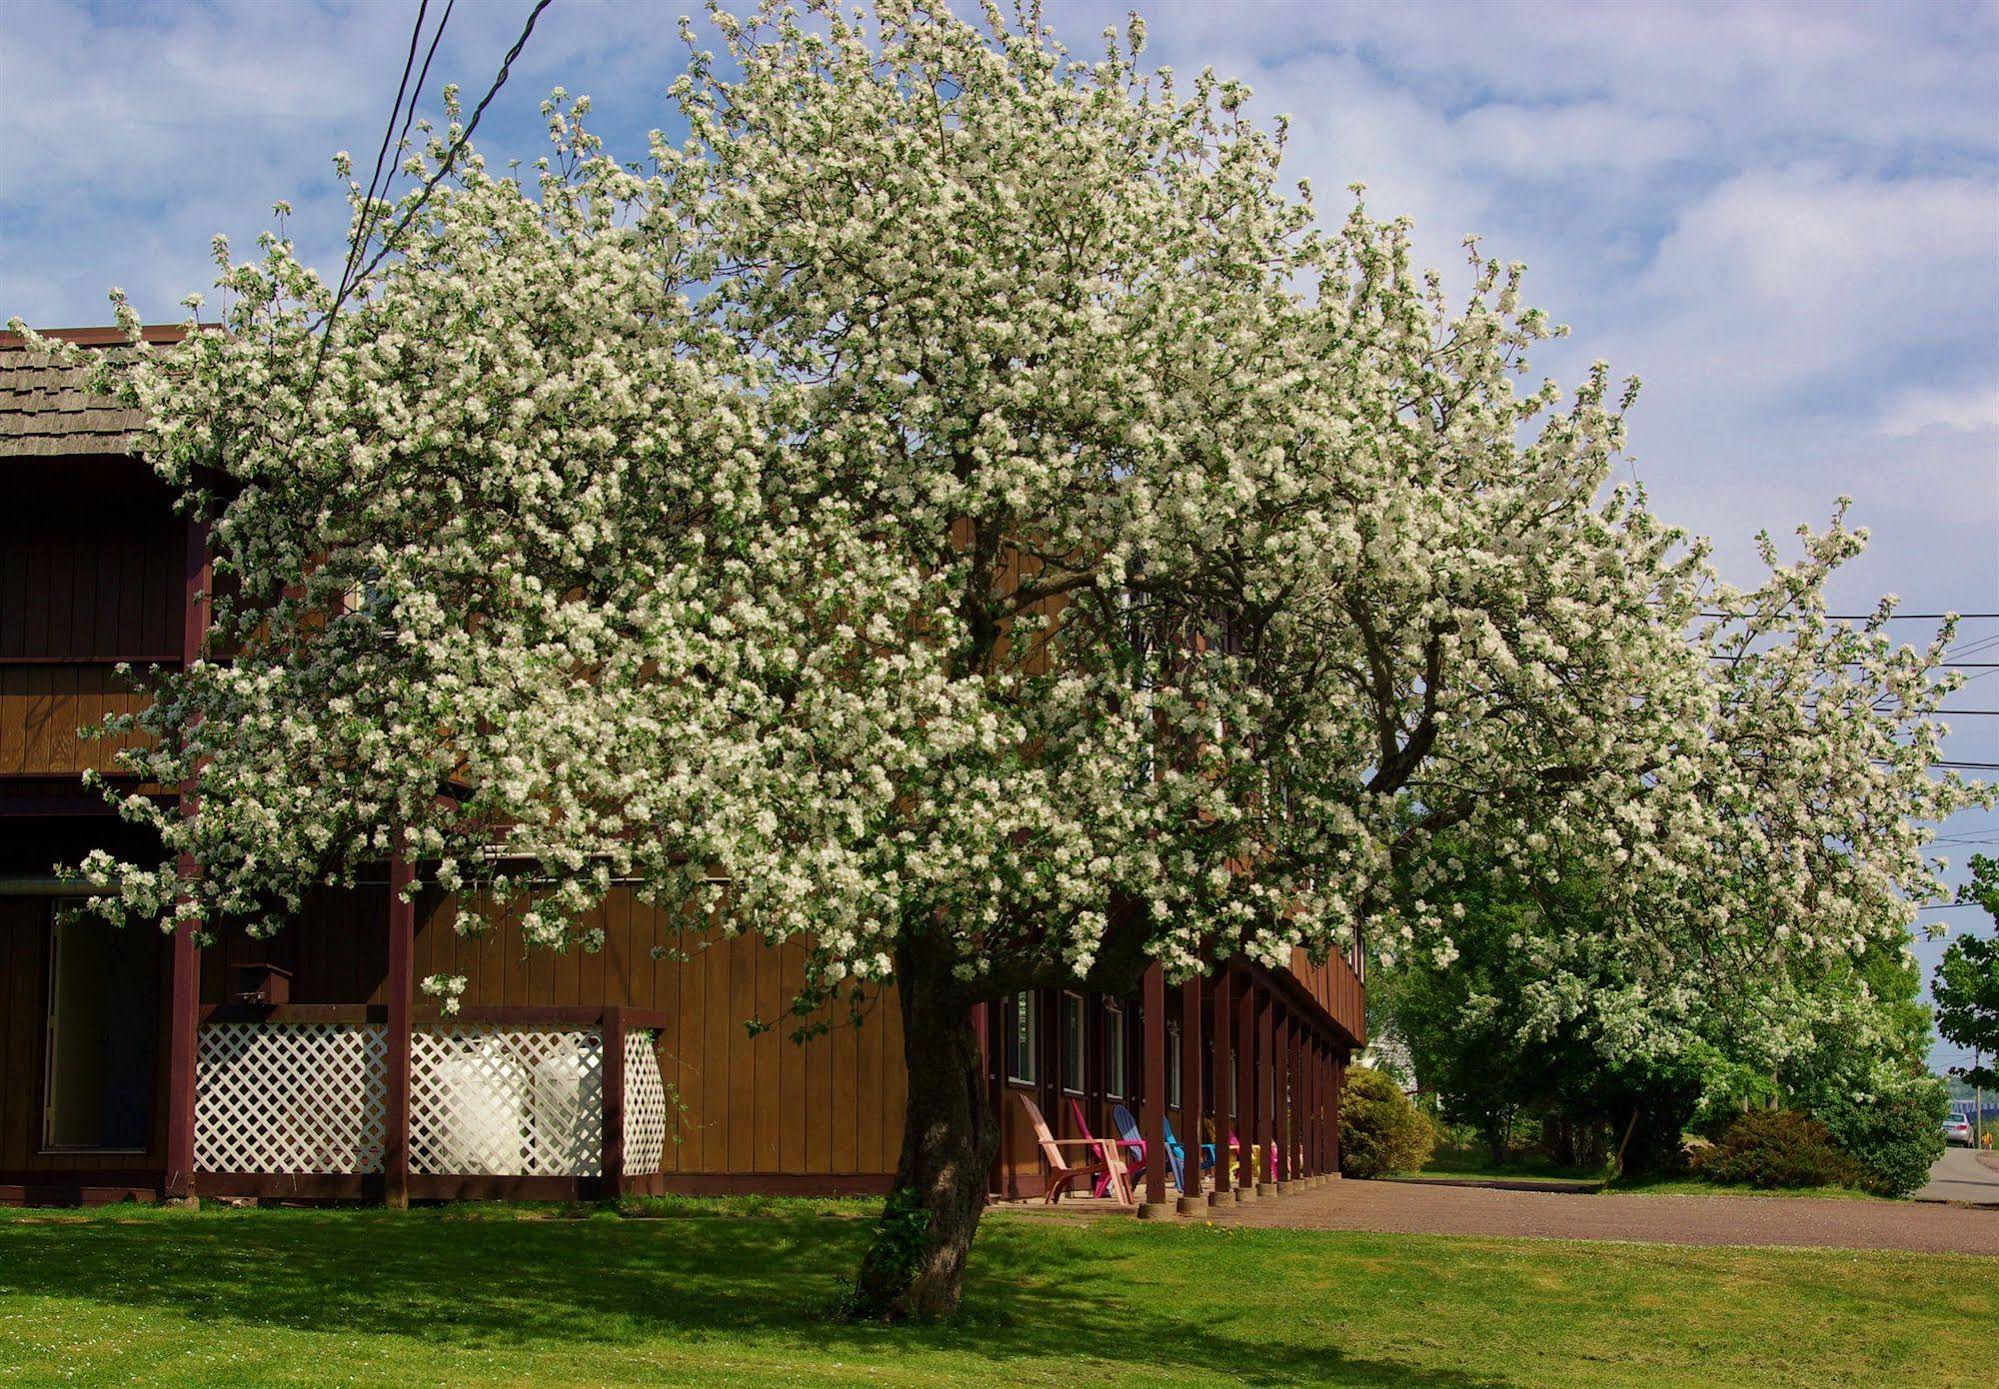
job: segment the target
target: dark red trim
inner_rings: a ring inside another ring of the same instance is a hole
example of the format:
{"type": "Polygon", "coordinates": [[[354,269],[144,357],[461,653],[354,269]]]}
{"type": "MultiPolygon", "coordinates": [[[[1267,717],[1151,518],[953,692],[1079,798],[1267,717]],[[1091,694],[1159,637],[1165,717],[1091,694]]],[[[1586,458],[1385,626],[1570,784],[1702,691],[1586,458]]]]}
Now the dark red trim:
{"type": "Polygon", "coordinates": [[[414,903],[407,896],[415,872],[407,852],[407,831],[399,825],[395,830],[389,877],[387,964],[386,973],[385,1143],[383,1165],[383,1200],[393,1208],[406,1207],[410,1196],[409,1135],[413,1002],[414,903]]]}
{"type": "MultiPolygon", "coordinates": [[[[130,335],[120,326],[100,326],[35,330],[40,337],[81,346],[121,346],[130,342],[130,335]]],[[[140,336],[147,343],[161,345],[177,343],[185,339],[187,331],[183,325],[145,325],[140,328],[140,336]]],[[[19,348],[25,346],[25,338],[21,333],[0,330],[0,348],[19,348]]]]}
{"type": "Polygon", "coordinates": [[[614,1004],[606,1008],[602,1031],[602,1167],[605,1199],[616,1200],[624,1194],[625,1054],[626,1029],[622,1009],[614,1004]]]}
{"type": "Polygon", "coordinates": [[[1166,1103],[1165,1086],[1165,986],[1162,966],[1156,961],[1148,966],[1143,976],[1141,1008],[1143,1064],[1143,1132],[1146,1144],[1145,1200],[1158,1205],[1166,1200],[1167,1161],[1164,1137],[1166,1103]]]}

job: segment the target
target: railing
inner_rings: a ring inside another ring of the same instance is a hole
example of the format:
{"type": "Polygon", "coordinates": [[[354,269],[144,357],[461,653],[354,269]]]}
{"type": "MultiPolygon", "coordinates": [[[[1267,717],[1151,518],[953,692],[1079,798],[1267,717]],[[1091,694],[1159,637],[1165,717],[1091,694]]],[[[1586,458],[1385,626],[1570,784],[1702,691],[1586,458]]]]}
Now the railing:
{"type": "MultiPolygon", "coordinates": [[[[408,1164],[414,1193],[553,1189],[552,1184],[619,1195],[626,1177],[644,1178],[661,1171],[670,1115],[655,1043],[665,1016],[648,1011],[611,1008],[468,1008],[458,1016],[417,1018],[411,1032],[408,1164]],[[607,1045],[619,1064],[607,1067],[607,1045]]],[[[386,1010],[356,1005],[231,1004],[205,1008],[197,1046],[195,1168],[228,1188],[301,1194],[357,1194],[384,1170],[389,1090],[386,1010]]]]}

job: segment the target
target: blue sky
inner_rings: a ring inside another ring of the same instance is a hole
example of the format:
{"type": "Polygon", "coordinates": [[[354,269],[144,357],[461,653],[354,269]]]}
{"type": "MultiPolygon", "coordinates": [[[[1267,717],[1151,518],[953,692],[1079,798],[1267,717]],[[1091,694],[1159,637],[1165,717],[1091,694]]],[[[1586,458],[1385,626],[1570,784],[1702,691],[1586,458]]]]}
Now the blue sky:
{"type": "MultiPolygon", "coordinates": [[[[1203,3],[1148,5],[1153,57],[1186,73],[1208,64],[1251,83],[1260,112],[1293,116],[1293,162],[1332,208],[1346,183],[1366,182],[1374,211],[1411,215],[1424,256],[1454,266],[1463,234],[1479,232],[1491,253],[1530,264],[1530,296],[1576,333],[1536,365],[1567,380],[1598,355],[1647,383],[1633,418],[1632,466],[1664,515],[1714,537],[1731,578],[1753,579],[1752,535],[1824,520],[1836,495],[1848,492],[1875,545],[1841,582],[1839,602],[1861,608],[1888,590],[1911,609],[1999,612],[1999,2],[1854,5],[1203,3]]],[[[345,213],[328,159],[343,147],[371,161],[400,71],[416,0],[338,5],[239,0],[141,5],[12,0],[0,15],[0,309],[48,327],[106,321],[105,287],[121,284],[149,318],[175,319],[180,295],[209,287],[208,239],[219,230],[247,249],[279,197],[294,203],[291,229],[307,257],[336,272],[345,213]]],[[[671,3],[556,0],[480,133],[489,155],[538,153],[537,100],[556,83],[591,95],[612,150],[641,154],[646,129],[669,122],[662,92],[681,62],[671,3]]],[[[483,92],[529,0],[460,0],[431,81],[483,92]]],[[[1083,52],[1127,6],[1049,0],[1055,28],[1083,52]]],[[[1999,763],[1999,717],[1959,719],[1951,756],[1999,763]]],[[[1999,851],[1999,816],[1953,821],[1949,857],[1999,851]]],[[[1999,709],[1999,671],[1986,672],[1953,699],[1956,707],[1999,709]]],[[[1963,644],[1999,637],[1999,620],[1966,623],[1963,644]]],[[[1997,640],[1966,660],[1999,661],[1997,640]]]]}

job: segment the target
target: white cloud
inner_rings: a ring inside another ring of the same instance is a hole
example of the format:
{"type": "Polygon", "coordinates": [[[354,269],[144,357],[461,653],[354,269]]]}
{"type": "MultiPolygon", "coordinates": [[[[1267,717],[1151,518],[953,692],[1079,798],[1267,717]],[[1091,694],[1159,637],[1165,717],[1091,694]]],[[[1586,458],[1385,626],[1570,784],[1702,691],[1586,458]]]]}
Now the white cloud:
{"type": "Polygon", "coordinates": [[[1906,438],[1934,429],[1960,434],[1991,434],[1994,453],[1988,455],[1988,462],[1999,468],[1999,383],[1986,383],[1958,389],[1907,388],[1889,397],[1876,426],[1881,434],[1894,438],[1906,438]]]}

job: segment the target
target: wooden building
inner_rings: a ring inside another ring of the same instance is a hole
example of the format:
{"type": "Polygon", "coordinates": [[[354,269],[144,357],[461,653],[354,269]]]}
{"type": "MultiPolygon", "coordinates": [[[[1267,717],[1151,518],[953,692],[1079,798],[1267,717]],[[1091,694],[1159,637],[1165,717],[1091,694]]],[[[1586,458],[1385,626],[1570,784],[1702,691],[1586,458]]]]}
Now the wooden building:
{"type": "MultiPolygon", "coordinates": [[[[85,768],[113,771],[114,743],[82,740],[77,730],[133,703],[112,667],[189,660],[199,646],[209,579],[203,528],[175,517],[167,491],[128,450],[135,419],[84,390],[82,377],[0,334],[0,813],[0,1202],[76,1202],[195,1194],[377,1199],[609,1196],[629,1191],[859,1193],[886,1191],[900,1151],[905,1069],[895,1000],[801,1045],[775,1029],[751,1036],[745,1021],[776,1018],[803,978],[803,948],[702,933],[618,890],[598,911],[606,945],[599,953],[533,953],[506,927],[475,938],[454,931],[455,902],[435,895],[404,907],[390,890],[403,865],[385,864],[379,881],[317,897],[288,930],[267,942],[232,936],[199,951],[190,936],[56,922],[65,888],[52,870],[95,847],[146,848],[78,779],[85,768]],[[462,1012],[448,1020],[420,1001],[412,981],[434,972],[466,976],[462,1012]]],[[[1003,1141],[991,1180],[996,1199],[1039,1196],[1046,1170],[1016,1094],[1032,1099],[1063,1137],[1112,1136],[1117,1105],[1139,1114],[1147,1134],[1239,1133],[1243,1160],[1206,1178],[1207,1190],[1337,1172],[1337,1097],[1348,1056],[1364,1042],[1362,977],[1347,958],[1312,966],[1300,955],[1286,971],[1235,963],[1170,990],[1156,969],[1134,999],[1046,989],[975,1010],[1003,1141]]],[[[119,351],[115,330],[80,330],[59,335],[100,350],[119,351]]],[[[1161,1170],[1149,1174],[1149,1200],[1167,1199],[1161,1170]]]]}

